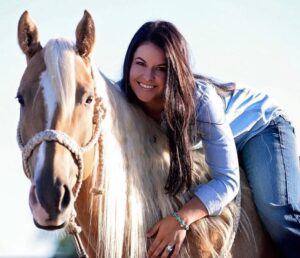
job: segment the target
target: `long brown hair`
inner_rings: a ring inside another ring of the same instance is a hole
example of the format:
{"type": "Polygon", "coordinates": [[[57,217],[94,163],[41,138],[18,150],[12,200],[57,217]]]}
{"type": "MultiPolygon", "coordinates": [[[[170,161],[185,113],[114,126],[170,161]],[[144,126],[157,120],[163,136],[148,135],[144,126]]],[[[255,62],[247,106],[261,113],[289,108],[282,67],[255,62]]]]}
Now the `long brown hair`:
{"type": "Polygon", "coordinates": [[[165,189],[169,194],[175,195],[180,191],[188,190],[191,186],[192,176],[192,169],[191,146],[190,137],[189,133],[191,125],[194,121],[195,117],[195,82],[193,74],[190,67],[187,46],[185,39],[172,23],[164,21],[146,22],[136,33],[129,44],[125,58],[123,68],[123,77],[121,81],[121,87],[127,95],[130,101],[134,102],[138,102],[137,98],[131,88],[129,82],[129,76],[134,54],[138,47],[143,43],[147,41],[153,43],[164,51],[166,57],[167,67],[167,75],[165,91],[164,111],[167,127],[169,140],[170,154],[170,171],[166,182],[165,189]]]}

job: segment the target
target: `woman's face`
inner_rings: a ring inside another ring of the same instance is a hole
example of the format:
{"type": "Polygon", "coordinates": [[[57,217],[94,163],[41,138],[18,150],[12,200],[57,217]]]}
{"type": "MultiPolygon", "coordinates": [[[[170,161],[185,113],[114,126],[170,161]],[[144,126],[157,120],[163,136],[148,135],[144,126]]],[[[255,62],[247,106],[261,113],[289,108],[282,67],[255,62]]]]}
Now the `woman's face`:
{"type": "Polygon", "coordinates": [[[133,59],[130,70],[129,77],[130,84],[133,91],[138,99],[145,104],[145,106],[151,109],[157,109],[163,105],[164,97],[164,92],[166,81],[166,76],[167,70],[166,59],[164,51],[160,48],[150,42],[146,42],[139,46],[134,54],[133,59]]]}

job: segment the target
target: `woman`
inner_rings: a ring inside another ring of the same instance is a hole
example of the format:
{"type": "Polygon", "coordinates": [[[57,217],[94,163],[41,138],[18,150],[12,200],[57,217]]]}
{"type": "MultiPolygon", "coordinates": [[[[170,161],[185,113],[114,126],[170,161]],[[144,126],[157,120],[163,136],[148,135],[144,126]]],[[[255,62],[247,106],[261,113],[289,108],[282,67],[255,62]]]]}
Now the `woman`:
{"type": "Polygon", "coordinates": [[[254,194],[254,198],[260,215],[265,225],[275,242],[280,243],[283,253],[288,257],[295,257],[299,252],[300,231],[299,222],[299,194],[297,187],[300,181],[298,160],[296,156],[294,135],[291,125],[281,114],[281,110],[269,100],[267,95],[253,93],[249,90],[236,90],[234,84],[220,84],[201,76],[194,76],[190,67],[186,41],[173,24],[162,21],[146,22],[136,33],[131,41],[126,54],[123,69],[123,76],[120,85],[130,101],[140,105],[148,115],[160,124],[169,137],[170,153],[170,170],[165,187],[167,193],[172,195],[191,188],[191,155],[192,147],[197,148],[198,142],[202,142],[206,160],[212,176],[212,180],[196,188],[194,197],[177,212],[161,220],[149,230],[148,237],[156,237],[148,251],[148,257],[168,257],[172,251],[172,258],[176,257],[186,236],[186,231],[191,223],[206,216],[219,215],[222,210],[237,194],[239,187],[239,175],[237,153],[244,167],[254,194]],[[231,127],[225,121],[225,111],[228,115],[231,127]],[[281,140],[288,141],[278,145],[281,140]],[[290,147],[287,151],[285,143],[290,147]],[[265,158],[265,152],[270,159],[265,158]],[[222,92],[217,95],[216,90],[222,92]]]}

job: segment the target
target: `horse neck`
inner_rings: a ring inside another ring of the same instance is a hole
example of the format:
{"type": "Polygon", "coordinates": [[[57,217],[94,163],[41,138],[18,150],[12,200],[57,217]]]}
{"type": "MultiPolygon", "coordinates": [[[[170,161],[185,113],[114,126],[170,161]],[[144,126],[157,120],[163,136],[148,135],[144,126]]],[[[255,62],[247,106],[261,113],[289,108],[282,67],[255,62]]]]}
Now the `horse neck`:
{"type": "MultiPolygon", "coordinates": [[[[99,210],[101,206],[101,202],[103,199],[102,191],[103,157],[103,149],[102,133],[100,133],[100,136],[94,150],[94,155],[93,159],[89,159],[84,161],[84,167],[87,168],[86,174],[88,175],[84,180],[78,197],[75,205],[77,213],[77,218],[78,222],[82,229],[81,238],[86,250],[90,257],[96,257],[96,253],[98,249],[99,230],[99,210]]],[[[97,84],[105,85],[105,83],[101,77],[96,78],[96,92],[97,96],[103,97],[104,101],[107,102],[107,96],[105,87],[97,87],[97,84]]],[[[92,72],[98,77],[98,72],[95,68],[92,72]]]]}
{"type": "Polygon", "coordinates": [[[124,252],[131,253],[132,257],[142,257],[147,250],[140,247],[146,248],[146,231],[158,219],[161,214],[165,215],[170,214],[172,206],[165,196],[164,189],[164,184],[168,171],[169,164],[168,147],[167,139],[160,130],[158,125],[151,119],[145,115],[143,111],[136,107],[128,103],[122,94],[106,78],[100,77],[97,84],[99,96],[103,99],[106,110],[106,114],[103,125],[103,140],[104,174],[103,178],[104,198],[103,202],[99,201],[100,209],[98,229],[99,238],[98,242],[105,257],[121,257],[124,252]],[[156,208],[159,204],[162,208],[156,208]],[[126,241],[130,241],[129,245],[126,241]]]}
{"type": "MultiPolygon", "coordinates": [[[[88,164],[88,167],[92,168],[92,171],[89,171],[89,175],[83,182],[77,199],[75,203],[75,207],[77,214],[77,221],[82,229],[80,236],[83,243],[86,251],[89,255],[89,257],[96,257],[95,253],[97,249],[98,229],[98,213],[99,198],[103,198],[97,191],[99,188],[100,183],[98,179],[101,172],[99,166],[99,157],[99,143],[95,148],[95,156],[92,164],[88,164]]],[[[85,166],[87,165],[85,161],[85,166]]]]}

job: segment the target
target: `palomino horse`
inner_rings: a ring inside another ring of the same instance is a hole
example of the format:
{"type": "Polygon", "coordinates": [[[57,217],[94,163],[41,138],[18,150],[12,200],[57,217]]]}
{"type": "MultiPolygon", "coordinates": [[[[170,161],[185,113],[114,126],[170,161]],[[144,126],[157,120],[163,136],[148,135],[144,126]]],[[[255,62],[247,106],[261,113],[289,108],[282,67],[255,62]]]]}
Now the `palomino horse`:
{"type": "MultiPolygon", "coordinates": [[[[26,11],[20,18],[18,29],[19,44],[27,59],[27,67],[21,80],[17,95],[20,105],[20,118],[18,130],[18,140],[22,153],[24,171],[31,181],[29,196],[29,202],[34,221],[37,227],[48,230],[63,228],[76,236],[79,231],[79,225],[82,230],[77,241],[79,247],[83,246],[90,257],[120,258],[125,257],[144,258],[151,239],[146,238],[146,231],[162,217],[169,215],[191,197],[192,193],[178,194],[175,198],[165,194],[164,187],[169,169],[169,155],[167,138],[156,123],[147,117],[139,108],[129,104],[115,86],[98,71],[92,61],[91,55],[95,40],[95,25],[90,15],[86,11],[76,30],[76,44],[64,39],[51,39],[44,48],[40,44],[37,28],[26,11]]],[[[204,218],[193,224],[187,234],[187,239],[181,249],[179,257],[275,257],[269,251],[270,244],[261,229],[250,199],[246,199],[240,216],[237,202],[233,202],[226,207],[220,216],[204,218]],[[234,234],[237,239],[232,245],[234,234]],[[244,216],[245,211],[249,216],[244,216]]],[[[193,175],[194,184],[203,183],[210,179],[201,154],[196,153],[193,175]]],[[[250,197],[248,187],[245,195],[250,197]]]]}

